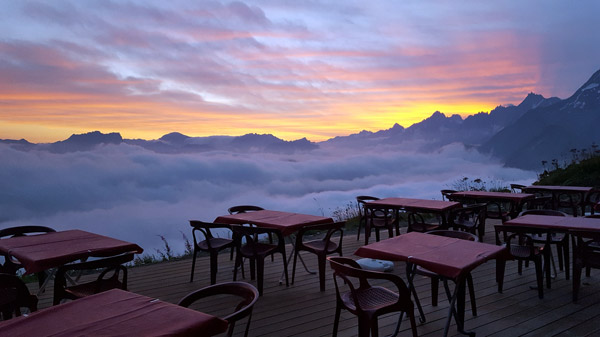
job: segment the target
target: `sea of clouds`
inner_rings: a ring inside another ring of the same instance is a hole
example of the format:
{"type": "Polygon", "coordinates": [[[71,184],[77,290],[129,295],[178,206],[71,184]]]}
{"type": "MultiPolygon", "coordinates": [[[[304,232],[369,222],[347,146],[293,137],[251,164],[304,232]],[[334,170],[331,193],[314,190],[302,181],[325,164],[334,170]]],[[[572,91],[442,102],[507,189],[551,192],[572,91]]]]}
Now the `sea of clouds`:
{"type": "Polygon", "coordinates": [[[61,230],[77,228],[137,243],[150,255],[164,248],[160,235],[164,237],[177,254],[184,252],[184,234],[191,240],[190,219],[212,221],[219,215],[226,214],[229,207],[240,204],[253,204],[269,209],[328,216],[354,202],[357,195],[372,195],[380,197],[402,197],[441,199],[440,190],[453,187],[462,177],[479,178],[494,185],[516,183],[530,184],[537,177],[535,172],[503,167],[501,163],[459,144],[448,145],[433,153],[416,153],[405,147],[376,147],[358,150],[327,147],[301,154],[235,153],[219,151],[189,154],[160,154],[127,144],[102,146],[92,151],[59,154],[42,151],[18,151],[0,143],[0,227],[33,224],[49,226],[61,230]]]}

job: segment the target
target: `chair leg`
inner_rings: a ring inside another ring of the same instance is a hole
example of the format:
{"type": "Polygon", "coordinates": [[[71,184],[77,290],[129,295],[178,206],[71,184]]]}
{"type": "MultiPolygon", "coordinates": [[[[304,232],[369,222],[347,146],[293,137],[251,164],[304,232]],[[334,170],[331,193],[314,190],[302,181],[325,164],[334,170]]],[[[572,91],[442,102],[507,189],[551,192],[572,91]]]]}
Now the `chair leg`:
{"type": "Polygon", "coordinates": [[[257,287],[259,291],[260,296],[264,295],[263,294],[263,290],[264,264],[264,259],[260,258],[257,258],[256,264],[257,270],[257,287]]]}
{"type": "Polygon", "coordinates": [[[285,250],[281,252],[282,256],[283,263],[284,267],[284,273],[286,281],[286,287],[290,287],[289,286],[288,269],[287,260],[285,252],[285,250]]]}
{"type": "Polygon", "coordinates": [[[255,257],[251,257],[250,259],[249,257],[250,263],[250,268],[251,280],[255,280],[256,278],[256,259],[255,257]]]}
{"type": "Polygon", "coordinates": [[[439,279],[436,277],[432,277],[431,280],[431,284],[432,302],[432,306],[437,306],[438,304],[438,297],[439,283],[439,279]]]}
{"type": "Polygon", "coordinates": [[[190,282],[193,282],[194,274],[196,259],[196,255],[197,253],[195,248],[193,254],[192,266],[191,271],[190,282]]]}
{"type": "Polygon", "coordinates": [[[359,220],[357,235],[357,241],[361,240],[360,239],[361,229],[363,226],[363,218],[362,216],[359,220]]]}
{"type": "Polygon", "coordinates": [[[473,279],[471,274],[469,273],[466,280],[467,280],[467,284],[468,286],[471,304],[472,316],[477,316],[476,300],[475,296],[474,285],[473,279]]]}
{"type": "Polygon", "coordinates": [[[505,270],[505,266],[506,262],[504,259],[500,258],[496,260],[496,281],[498,285],[498,292],[502,294],[503,288],[503,282],[505,270]]]}
{"type": "Polygon", "coordinates": [[[339,322],[341,312],[341,308],[339,304],[339,303],[336,302],[336,308],[334,321],[332,337],[337,337],[339,322]]]}
{"type": "Polygon", "coordinates": [[[218,254],[219,253],[211,251],[210,254],[210,271],[211,285],[213,285],[216,283],[216,279],[218,268],[218,258],[217,260],[218,254]]]}
{"type": "Polygon", "coordinates": [[[583,267],[582,265],[578,263],[574,263],[573,267],[572,294],[572,298],[573,302],[577,302],[578,298],[578,293],[580,289],[581,277],[583,267]]]}
{"type": "MultiPolygon", "coordinates": [[[[317,254],[318,263],[319,273],[320,291],[325,291],[325,277],[326,261],[326,257],[323,253],[323,255],[319,254],[318,256],[317,254]]],[[[292,278],[292,285],[293,283],[293,276],[292,278]]]]}
{"type": "Polygon", "coordinates": [[[293,286],[295,279],[295,274],[297,261],[297,257],[299,253],[297,249],[295,249],[294,252],[293,266],[292,273],[292,279],[291,283],[293,286]]]}
{"type": "Polygon", "coordinates": [[[538,297],[543,300],[543,281],[542,260],[540,259],[535,259],[536,276],[538,292],[538,297]]]}
{"type": "Polygon", "coordinates": [[[245,330],[244,337],[248,337],[249,330],[252,316],[252,312],[250,312],[250,314],[248,316],[247,322],[245,330]]]}
{"type": "Polygon", "coordinates": [[[376,317],[374,317],[371,321],[369,325],[370,325],[371,331],[371,337],[378,337],[378,318],[376,317]]]}

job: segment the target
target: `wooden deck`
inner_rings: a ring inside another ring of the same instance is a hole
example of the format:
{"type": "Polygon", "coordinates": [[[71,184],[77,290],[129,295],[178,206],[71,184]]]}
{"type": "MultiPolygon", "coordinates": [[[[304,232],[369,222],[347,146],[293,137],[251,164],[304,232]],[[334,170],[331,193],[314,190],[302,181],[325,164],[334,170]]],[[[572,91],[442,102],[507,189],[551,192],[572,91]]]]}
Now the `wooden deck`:
{"type": "MultiPolygon", "coordinates": [[[[495,279],[495,263],[491,261],[479,267],[473,272],[477,302],[478,316],[473,318],[468,301],[465,325],[466,329],[474,331],[480,336],[600,336],[600,273],[592,269],[592,277],[584,279],[578,303],[571,302],[571,281],[565,280],[564,272],[559,272],[550,289],[545,289],[545,296],[543,300],[538,299],[536,290],[532,290],[528,287],[535,284],[534,266],[524,269],[523,275],[517,275],[516,262],[507,262],[504,292],[498,294],[495,279]]],[[[276,258],[274,262],[266,261],[264,294],[255,305],[250,332],[250,336],[331,336],[335,304],[335,291],[329,267],[325,292],[319,292],[318,276],[309,274],[300,265],[296,273],[296,283],[287,287],[278,283],[283,269],[281,258],[276,258]]],[[[209,258],[200,258],[196,268],[195,282],[189,283],[191,259],[130,268],[129,290],[141,294],[174,303],[193,290],[209,285],[209,258]]],[[[437,307],[431,307],[430,280],[416,276],[415,283],[428,322],[418,325],[419,336],[441,336],[448,311],[448,302],[440,285],[440,302],[437,307]]],[[[338,336],[355,336],[357,332],[357,321],[353,315],[343,311],[338,336]]],[[[233,261],[229,261],[229,254],[225,252],[220,255],[217,282],[232,280],[233,261]]],[[[357,241],[355,232],[344,236],[344,256],[351,256],[363,240],[357,241]]],[[[381,336],[392,333],[398,316],[394,314],[380,318],[380,332],[381,336]]],[[[214,301],[199,310],[218,312],[225,304],[220,301],[214,301]]],[[[48,307],[51,303],[52,286],[40,299],[40,307],[48,307]]],[[[409,323],[406,317],[402,323],[400,336],[410,336],[409,323]]],[[[316,269],[316,257],[306,253],[305,258],[310,268],[316,269]]],[[[393,271],[404,278],[404,263],[397,263],[393,271]]],[[[492,224],[488,224],[488,231],[485,236],[485,242],[493,243],[492,224]]],[[[236,326],[236,336],[243,335],[245,321],[236,326]]],[[[449,335],[457,335],[456,327],[452,322],[449,335]]]]}

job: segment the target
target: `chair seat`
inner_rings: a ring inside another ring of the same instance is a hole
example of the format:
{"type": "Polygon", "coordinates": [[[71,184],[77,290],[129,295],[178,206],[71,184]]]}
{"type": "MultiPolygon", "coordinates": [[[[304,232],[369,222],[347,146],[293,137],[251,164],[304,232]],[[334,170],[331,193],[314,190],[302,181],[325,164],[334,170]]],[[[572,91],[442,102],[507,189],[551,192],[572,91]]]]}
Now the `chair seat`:
{"type": "Polygon", "coordinates": [[[262,243],[255,243],[254,245],[254,249],[245,245],[240,248],[240,251],[244,257],[250,257],[254,256],[254,251],[255,249],[257,255],[265,256],[267,255],[278,248],[278,247],[279,246],[270,244],[262,243]]]}
{"type": "Polygon", "coordinates": [[[417,232],[426,232],[439,229],[440,227],[441,226],[436,224],[418,223],[415,223],[411,224],[411,230],[417,232]]]}
{"type": "Polygon", "coordinates": [[[438,274],[420,266],[417,266],[416,270],[416,274],[433,278],[439,276],[438,274]]]}
{"type": "MultiPolygon", "coordinates": [[[[530,252],[530,248],[528,247],[516,245],[511,245],[510,249],[510,253],[513,257],[520,258],[528,258],[531,256],[530,252]]],[[[534,247],[534,255],[540,255],[542,251],[542,247],[534,247]]]]}
{"type": "MultiPolygon", "coordinates": [[[[305,249],[307,248],[312,251],[316,253],[317,252],[323,252],[325,251],[326,241],[322,240],[314,240],[316,241],[303,242],[304,247],[305,249]]],[[[338,247],[338,245],[336,242],[330,241],[328,247],[329,248],[327,252],[327,253],[331,253],[336,251],[338,247]]]]}
{"type": "MultiPolygon", "coordinates": [[[[565,234],[563,233],[552,233],[551,236],[551,243],[557,243],[562,242],[565,238],[565,234]]],[[[541,235],[533,235],[534,242],[539,243],[545,243],[547,238],[548,237],[544,234],[539,234],[541,235]]]]}
{"type": "Polygon", "coordinates": [[[65,288],[64,291],[69,294],[76,298],[81,298],[95,294],[101,292],[117,288],[122,289],[123,285],[121,281],[110,279],[101,282],[95,281],[83,284],[76,285],[65,288]],[[99,288],[99,291],[95,291],[99,288]]]}
{"type": "MultiPolygon", "coordinates": [[[[357,290],[356,293],[360,306],[366,311],[374,311],[393,304],[398,301],[398,294],[385,288],[377,286],[361,290],[357,290]]],[[[356,308],[353,298],[350,292],[347,292],[340,295],[342,300],[349,308],[356,308]]]]}
{"type": "MultiPolygon", "coordinates": [[[[220,238],[211,238],[210,240],[211,246],[213,249],[217,249],[218,250],[223,247],[231,244],[233,241],[232,239],[220,238]]],[[[198,243],[199,248],[203,250],[208,250],[208,244],[205,240],[198,243]]]]}

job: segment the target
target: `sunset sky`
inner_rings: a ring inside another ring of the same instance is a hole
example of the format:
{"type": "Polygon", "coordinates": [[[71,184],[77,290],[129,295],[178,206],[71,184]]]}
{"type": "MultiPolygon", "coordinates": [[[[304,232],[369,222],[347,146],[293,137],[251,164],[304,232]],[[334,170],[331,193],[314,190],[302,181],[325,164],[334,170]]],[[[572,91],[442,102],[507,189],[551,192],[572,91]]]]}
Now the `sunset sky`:
{"type": "Polygon", "coordinates": [[[238,135],[249,133],[270,133],[287,141],[305,137],[315,142],[364,130],[377,131],[397,124],[407,127],[430,116],[434,111],[465,116],[482,111],[489,111],[499,104],[518,104],[530,92],[566,99],[600,67],[600,1],[314,1],[278,0],[233,2],[215,1],[0,1],[0,139],[26,139],[33,142],[52,142],[89,131],[118,132],[125,138],[155,139],[174,130],[191,136],[238,135]]]}

